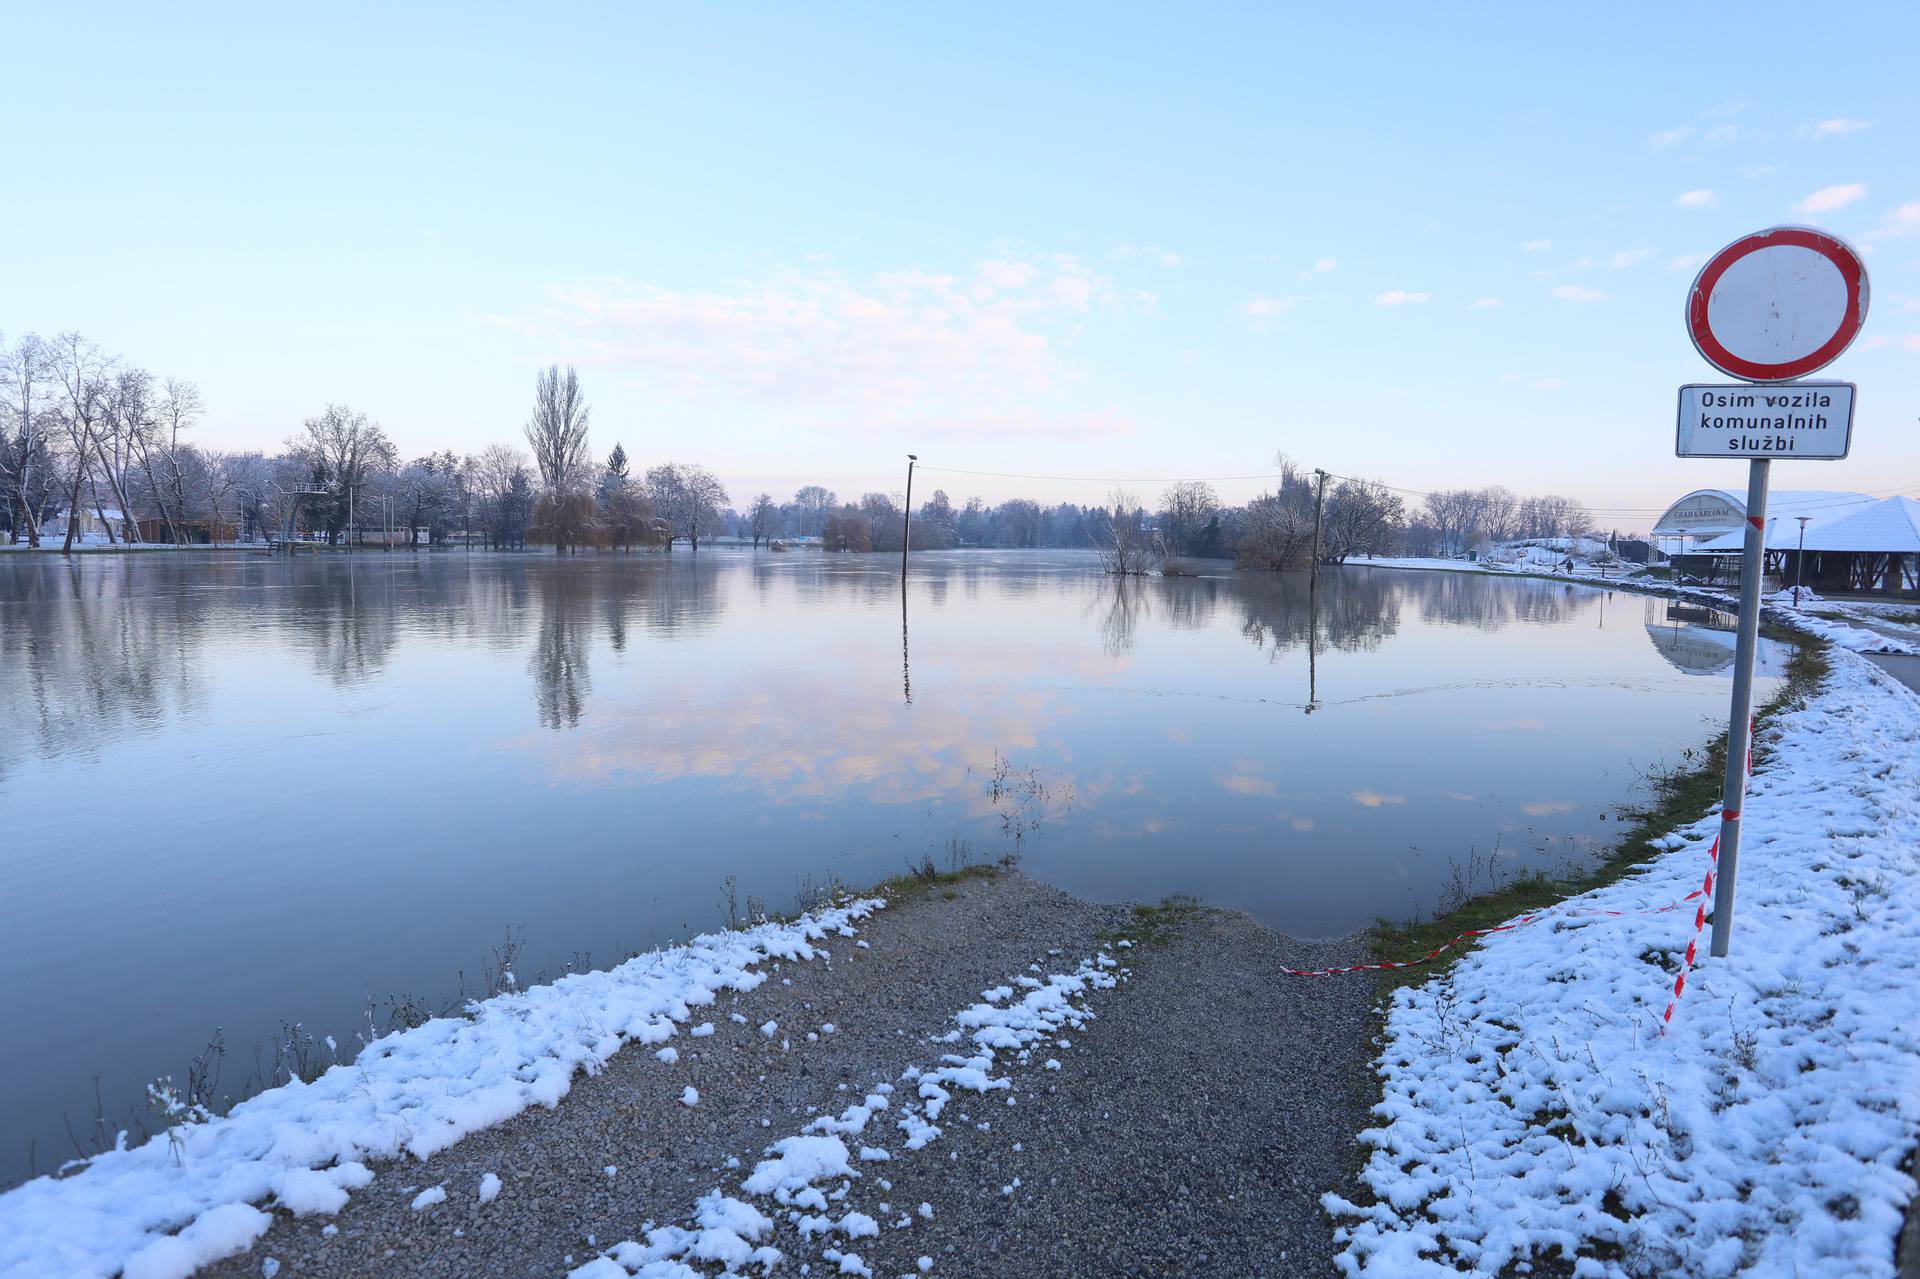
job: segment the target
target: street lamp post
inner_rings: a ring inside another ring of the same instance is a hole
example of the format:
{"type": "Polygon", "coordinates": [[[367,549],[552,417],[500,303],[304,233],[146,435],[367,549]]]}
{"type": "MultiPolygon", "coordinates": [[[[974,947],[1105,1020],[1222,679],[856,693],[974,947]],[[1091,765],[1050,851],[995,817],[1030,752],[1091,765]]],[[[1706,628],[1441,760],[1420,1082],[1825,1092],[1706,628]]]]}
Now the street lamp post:
{"type": "Polygon", "coordinates": [[[911,490],[914,467],[917,461],[917,455],[908,454],[909,466],[907,475],[906,494],[903,515],[902,580],[904,590],[908,564],[908,552],[910,541],[911,501],[911,490]]]}
{"type": "Polygon", "coordinates": [[[1801,586],[1804,574],[1804,542],[1805,530],[1811,516],[1801,515],[1796,517],[1799,525],[1798,547],[1796,553],[1796,580],[1794,590],[1794,606],[1798,608],[1801,598],[1801,586]]]}

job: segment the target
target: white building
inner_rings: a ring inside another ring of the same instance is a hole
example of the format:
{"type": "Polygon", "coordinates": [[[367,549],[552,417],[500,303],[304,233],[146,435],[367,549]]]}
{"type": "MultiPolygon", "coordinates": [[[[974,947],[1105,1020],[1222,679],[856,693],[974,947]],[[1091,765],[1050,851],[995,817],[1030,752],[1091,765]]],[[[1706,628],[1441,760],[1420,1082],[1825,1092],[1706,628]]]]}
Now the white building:
{"type": "MultiPolygon", "coordinates": [[[[1734,549],[1739,551],[1746,518],[1745,495],[1726,490],[1708,489],[1688,493],[1670,506],[1651,529],[1655,544],[1666,554],[1705,549],[1704,544],[1727,534],[1735,534],[1734,549]]],[[[1865,494],[1844,491],[1784,490],[1769,493],[1767,507],[1770,524],[1769,549],[1790,549],[1794,539],[1777,548],[1772,539],[1778,525],[1783,524],[1798,534],[1797,516],[1808,515],[1811,523],[1836,519],[1873,505],[1877,499],[1865,494]]]]}
{"type": "MultiPolygon", "coordinates": [[[[1910,597],[1920,593],[1920,499],[1898,496],[1878,499],[1859,493],[1820,491],[1786,491],[1769,495],[1764,542],[1768,572],[1787,584],[1800,580],[1820,594],[1879,594],[1910,597]]],[[[1737,578],[1736,558],[1744,548],[1744,498],[1723,490],[1699,490],[1680,499],[1663,515],[1653,530],[1656,543],[1670,553],[1699,557],[1688,571],[1712,577],[1729,570],[1737,578]]]]}

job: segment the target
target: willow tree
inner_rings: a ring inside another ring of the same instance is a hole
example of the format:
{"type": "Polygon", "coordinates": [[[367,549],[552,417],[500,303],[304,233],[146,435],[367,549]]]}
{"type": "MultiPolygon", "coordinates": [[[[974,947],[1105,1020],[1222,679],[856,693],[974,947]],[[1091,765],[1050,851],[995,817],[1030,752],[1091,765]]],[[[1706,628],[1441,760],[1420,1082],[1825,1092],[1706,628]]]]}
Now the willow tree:
{"type": "Polygon", "coordinates": [[[577,544],[593,520],[594,506],[590,490],[591,466],[588,449],[589,409],[582,396],[575,370],[570,365],[563,374],[557,364],[537,376],[535,409],[524,429],[543,484],[536,520],[550,533],[557,553],[577,544]]]}

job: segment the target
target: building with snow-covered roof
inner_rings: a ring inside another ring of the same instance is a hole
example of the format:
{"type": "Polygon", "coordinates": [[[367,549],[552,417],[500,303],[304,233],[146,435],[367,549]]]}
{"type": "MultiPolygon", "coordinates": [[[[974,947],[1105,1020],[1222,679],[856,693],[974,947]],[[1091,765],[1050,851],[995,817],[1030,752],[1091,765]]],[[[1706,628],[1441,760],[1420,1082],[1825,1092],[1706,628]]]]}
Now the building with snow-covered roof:
{"type": "MultiPolygon", "coordinates": [[[[1881,594],[1899,596],[1920,596],[1920,500],[1902,495],[1837,508],[1798,506],[1779,509],[1769,500],[1765,545],[1769,572],[1778,572],[1784,585],[1800,581],[1820,594],[1881,594]]],[[[1726,560],[1742,552],[1745,530],[1737,529],[1693,543],[1691,555],[1726,560]]]]}
{"type": "MultiPolygon", "coordinates": [[[[1692,491],[1675,502],[1662,515],[1651,531],[1657,545],[1667,551],[1693,549],[1724,534],[1742,534],[1746,517],[1745,494],[1727,490],[1707,489],[1692,491]]],[[[1769,519],[1783,521],[1797,533],[1799,516],[1822,522],[1851,514],[1876,503],[1872,496],[1856,492],[1815,490],[1782,490],[1769,493],[1767,506],[1769,519]]],[[[1735,537],[1735,550],[1739,550],[1739,536],[1735,537]]]]}

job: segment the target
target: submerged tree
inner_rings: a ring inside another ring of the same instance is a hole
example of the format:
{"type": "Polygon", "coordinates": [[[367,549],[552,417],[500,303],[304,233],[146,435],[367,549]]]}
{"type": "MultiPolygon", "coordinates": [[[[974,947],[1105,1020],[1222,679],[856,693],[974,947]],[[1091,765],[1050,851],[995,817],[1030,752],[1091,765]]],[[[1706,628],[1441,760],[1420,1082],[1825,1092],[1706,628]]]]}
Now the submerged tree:
{"type": "Polygon", "coordinates": [[[1110,495],[1108,507],[1099,513],[1100,557],[1108,573],[1124,576],[1143,575],[1161,558],[1153,546],[1145,511],[1135,496],[1125,488],[1116,488],[1110,495]]]}
{"type": "Polygon", "coordinates": [[[750,508],[748,519],[748,527],[754,545],[757,549],[763,539],[771,541],[778,516],[778,511],[770,495],[763,492],[755,498],[750,508]]]}

